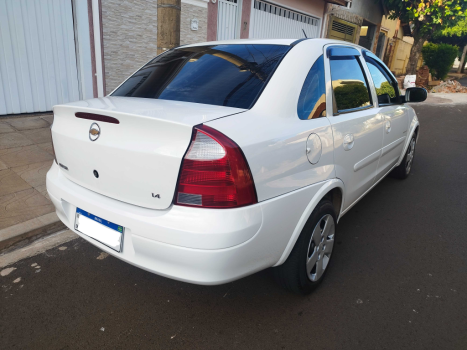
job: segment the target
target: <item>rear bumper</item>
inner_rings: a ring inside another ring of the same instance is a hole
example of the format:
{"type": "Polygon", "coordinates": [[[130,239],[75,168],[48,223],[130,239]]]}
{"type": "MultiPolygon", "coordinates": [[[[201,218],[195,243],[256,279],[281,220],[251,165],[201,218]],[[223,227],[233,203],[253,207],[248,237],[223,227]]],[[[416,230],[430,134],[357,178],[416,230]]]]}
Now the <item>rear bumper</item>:
{"type": "Polygon", "coordinates": [[[133,265],[157,274],[182,281],[200,284],[220,284],[232,281],[276,264],[280,258],[307,204],[322,185],[321,183],[254,205],[242,208],[217,210],[172,206],[165,210],[153,210],[135,206],[109,198],[86,189],[70,181],[62,174],[62,170],[54,163],[47,175],[47,189],[59,217],[71,230],[102,250],[133,265]],[[122,252],[118,253],[89,237],[74,230],[74,220],[77,207],[125,227],[125,232],[122,252]]]}

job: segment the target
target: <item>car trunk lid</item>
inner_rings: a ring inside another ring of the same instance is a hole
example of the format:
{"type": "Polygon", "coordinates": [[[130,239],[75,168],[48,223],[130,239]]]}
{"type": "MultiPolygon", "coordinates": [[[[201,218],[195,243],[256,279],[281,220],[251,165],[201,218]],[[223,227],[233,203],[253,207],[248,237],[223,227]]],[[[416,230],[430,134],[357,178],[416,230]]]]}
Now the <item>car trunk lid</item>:
{"type": "Polygon", "coordinates": [[[155,209],[165,209],[172,204],[181,162],[191,140],[193,126],[218,118],[242,112],[244,109],[175,101],[125,97],[107,97],[54,106],[54,119],[52,134],[57,161],[61,164],[64,175],[70,180],[97,193],[125,202],[144,207],[155,209]],[[80,112],[103,116],[108,118],[85,119],[75,116],[80,112]],[[99,133],[96,138],[96,131],[90,132],[93,123],[98,125],[99,133]],[[108,117],[116,119],[118,123],[114,123],[108,117]]]}

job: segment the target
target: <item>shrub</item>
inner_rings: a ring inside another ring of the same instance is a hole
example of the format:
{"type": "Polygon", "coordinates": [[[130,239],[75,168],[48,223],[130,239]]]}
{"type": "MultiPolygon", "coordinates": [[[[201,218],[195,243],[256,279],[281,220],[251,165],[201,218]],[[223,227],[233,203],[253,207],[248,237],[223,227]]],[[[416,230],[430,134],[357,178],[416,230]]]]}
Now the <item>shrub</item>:
{"type": "Polygon", "coordinates": [[[453,64],[456,57],[457,57],[459,48],[456,46],[442,43],[438,44],[429,43],[423,46],[422,51],[423,59],[425,63],[429,68],[431,74],[439,79],[445,79],[453,64]]]}

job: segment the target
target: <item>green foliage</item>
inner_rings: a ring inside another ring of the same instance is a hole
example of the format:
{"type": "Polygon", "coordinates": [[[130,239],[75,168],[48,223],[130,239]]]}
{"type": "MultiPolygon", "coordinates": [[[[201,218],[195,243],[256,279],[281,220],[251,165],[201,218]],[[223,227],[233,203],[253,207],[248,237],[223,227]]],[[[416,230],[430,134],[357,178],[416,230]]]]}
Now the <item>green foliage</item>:
{"type": "Polygon", "coordinates": [[[394,88],[390,83],[386,81],[381,84],[380,88],[376,88],[377,95],[380,96],[378,95],[388,94],[391,98],[395,98],[396,96],[394,88]]]}
{"type": "Polygon", "coordinates": [[[431,41],[434,43],[444,43],[452,45],[458,45],[460,50],[459,57],[462,53],[463,48],[467,43],[467,19],[464,18],[458,22],[455,26],[451,27],[445,28],[436,32],[433,36],[431,41]]]}
{"type": "Polygon", "coordinates": [[[389,10],[389,19],[399,19],[404,23],[413,23],[413,34],[416,39],[420,36],[429,36],[436,31],[445,28],[454,26],[460,20],[467,16],[467,1],[463,0],[382,0],[384,6],[389,10]]]}
{"type": "Polygon", "coordinates": [[[353,84],[347,84],[336,87],[334,90],[335,97],[338,110],[342,110],[360,107],[369,104],[369,96],[367,88],[363,84],[359,83],[355,83],[353,84]]]}
{"type": "Polygon", "coordinates": [[[443,43],[439,44],[429,43],[424,45],[422,49],[422,53],[424,61],[429,68],[431,73],[439,79],[444,79],[447,75],[453,65],[454,61],[458,54],[458,48],[459,47],[443,43]]]}

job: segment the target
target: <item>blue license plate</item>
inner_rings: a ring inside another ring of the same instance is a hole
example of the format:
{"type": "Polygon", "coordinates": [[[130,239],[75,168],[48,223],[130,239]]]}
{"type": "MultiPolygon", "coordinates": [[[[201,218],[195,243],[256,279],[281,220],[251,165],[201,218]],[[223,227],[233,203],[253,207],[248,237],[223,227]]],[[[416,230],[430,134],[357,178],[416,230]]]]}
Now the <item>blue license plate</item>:
{"type": "Polygon", "coordinates": [[[109,228],[118,232],[123,233],[124,227],[119,225],[99,217],[86,211],[79,208],[76,208],[76,213],[84,216],[101,224],[109,228]]]}

